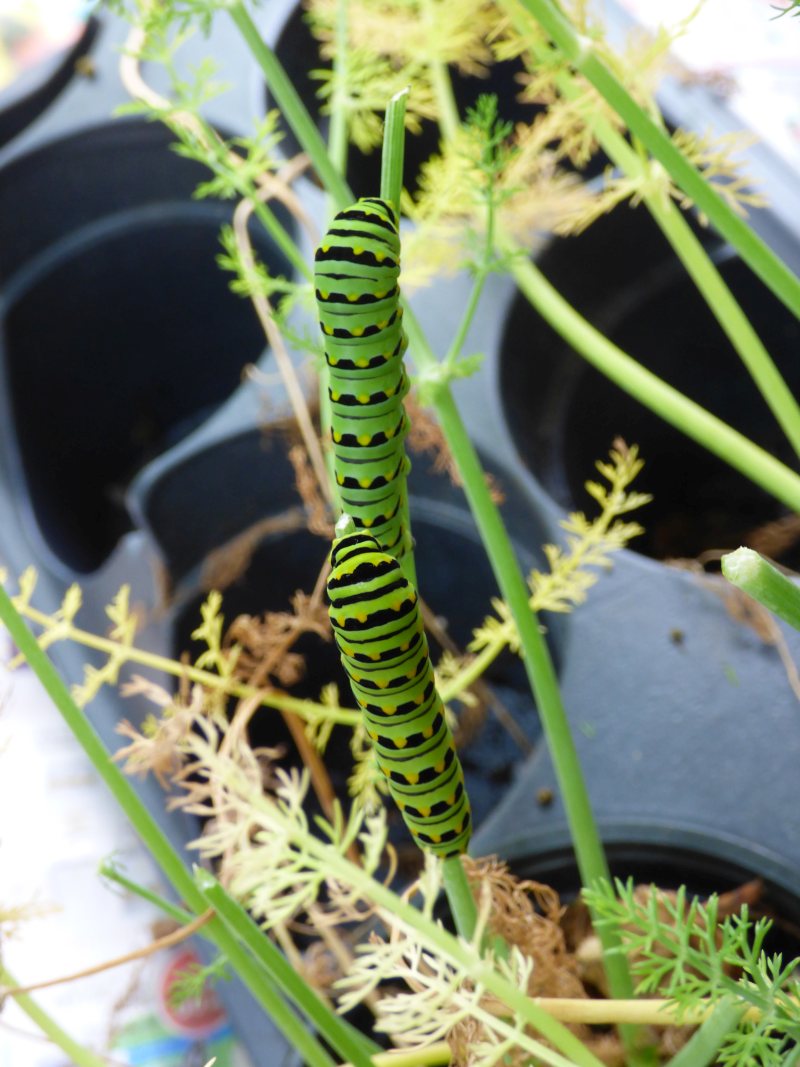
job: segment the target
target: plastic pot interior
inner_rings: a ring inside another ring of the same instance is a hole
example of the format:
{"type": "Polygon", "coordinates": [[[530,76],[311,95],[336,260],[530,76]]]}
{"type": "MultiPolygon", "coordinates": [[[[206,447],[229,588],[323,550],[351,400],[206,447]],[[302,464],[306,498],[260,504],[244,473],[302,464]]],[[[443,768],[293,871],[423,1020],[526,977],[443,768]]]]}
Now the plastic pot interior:
{"type": "MultiPolygon", "coordinates": [[[[765,916],[772,919],[774,924],[765,944],[766,953],[782,952],[785,960],[796,958],[800,953],[800,896],[796,872],[790,872],[742,845],[677,828],[656,827],[651,837],[643,826],[637,831],[627,831],[625,839],[605,840],[604,845],[612,878],[633,879],[635,884],[653,884],[664,890],[674,890],[685,884],[689,894],[705,899],[711,894],[732,892],[757,879],[763,882],[758,901],[750,907],[751,917],[765,916]]],[[[580,892],[580,880],[571,845],[564,845],[527,851],[518,847],[508,864],[518,877],[536,880],[556,889],[565,903],[574,900],[580,892]]]]}
{"type": "MultiPolygon", "coordinates": [[[[190,459],[182,470],[176,468],[144,501],[144,513],[173,573],[189,573],[180,556],[195,565],[207,551],[219,546],[224,527],[239,519],[238,534],[253,523],[253,518],[291,516],[287,528],[278,529],[258,540],[247,567],[223,591],[223,609],[227,623],[241,614],[261,615],[266,611],[286,610],[296,589],[311,592],[329,549],[328,541],[308,532],[299,513],[293,473],[277,444],[267,444],[255,433],[236,437],[190,459]],[[167,522],[166,509],[194,496],[177,488],[183,479],[186,486],[203,483],[207,488],[202,515],[217,516],[216,500],[226,498],[230,515],[201,529],[188,514],[176,510],[173,524],[167,522]],[[183,526],[196,532],[194,542],[172,536],[183,526]],[[204,551],[198,535],[210,536],[204,551]]],[[[425,601],[445,624],[450,637],[464,650],[474,627],[482,622],[498,592],[461,490],[453,487],[445,476],[428,473],[426,457],[412,458],[410,501],[420,590],[425,601]]],[[[477,824],[491,810],[523,752],[490,711],[461,754],[477,824]]],[[[521,661],[507,652],[494,663],[487,680],[532,743],[539,734],[538,723],[521,661]]],[[[333,644],[307,633],[294,648],[306,656],[306,674],[292,694],[317,699],[324,684],[336,681],[344,704],[351,704],[350,690],[333,644]]],[[[182,592],[174,621],[174,654],[200,651],[190,637],[198,622],[203,593],[182,592]]],[[[346,731],[335,731],[325,758],[338,796],[344,797],[351,764],[346,731]]],[[[288,734],[277,713],[263,709],[254,721],[250,740],[259,746],[288,741],[288,734]]],[[[526,545],[517,545],[524,565],[533,567],[546,532],[528,507],[526,545]]],[[[390,809],[398,847],[413,849],[397,813],[390,809]]],[[[558,665],[563,627],[556,626],[548,639],[558,665]]],[[[205,576],[196,568],[189,581],[209,588],[208,563],[205,576]]],[[[431,640],[435,662],[440,651],[431,640]]],[[[506,505],[513,509],[518,505],[509,498],[506,505]]]]}
{"type": "Polygon", "coordinates": [[[98,19],[79,18],[76,10],[74,17],[64,21],[65,31],[59,40],[41,44],[33,38],[44,39],[46,31],[40,26],[31,27],[27,37],[20,23],[15,27],[21,38],[12,44],[12,52],[39,51],[40,57],[18,73],[0,93],[0,146],[4,145],[24,130],[48,108],[78,74],[78,65],[90,52],[99,31],[98,19]]]}
{"type": "MultiPolygon", "coordinates": [[[[617,436],[639,446],[646,465],[635,486],[655,499],[637,515],[647,531],[630,546],[654,558],[693,557],[708,549],[732,549],[747,540],[750,531],[785,514],[784,507],[744,477],[639,404],[582,359],[518,295],[511,307],[501,344],[500,369],[502,402],[518,453],[556,501],[566,509],[588,505],[583,485],[617,436]]],[[[619,209],[580,237],[552,242],[537,262],[545,275],[593,324],[636,360],[790,466],[797,466],[796,457],[742,363],[699,294],[644,211],[619,209]]],[[[728,249],[711,243],[711,251],[722,274],[794,392],[800,393],[800,366],[795,357],[800,339],[800,325],[728,249]]]]}
{"type": "MultiPolygon", "coordinates": [[[[274,47],[277,56],[310,113],[317,123],[324,138],[328,136],[329,118],[321,113],[321,103],[317,95],[321,82],[310,77],[310,72],[328,65],[319,56],[319,43],[312,34],[306,20],[304,8],[297,4],[287,19],[274,47]]],[[[522,85],[519,79],[525,69],[520,60],[492,64],[485,77],[463,75],[454,65],[449,68],[458,114],[465,117],[468,108],[473,107],[481,94],[497,94],[500,118],[515,123],[530,123],[542,109],[536,105],[518,100],[522,85]]],[[[407,133],[405,147],[404,184],[410,191],[416,188],[422,164],[439,151],[440,135],[437,123],[424,120],[420,134],[407,133]]],[[[380,188],[380,149],[364,154],[351,144],[346,175],[349,184],[356,196],[374,196],[380,188]]],[[[280,148],[290,157],[301,150],[292,131],[283,126],[285,136],[280,148]]],[[[584,173],[588,176],[602,172],[604,161],[597,156],[584,173]]],[[[275,107],[267,89],[266,102],[268,108],[275,107]]]]}
{"type": "MultiPolygon", "coordinates": [[[[47,547],[68,568],[87,573],[99,567],[131,523],[123,502],[126,484],[149,460],[174,445],[209,417],[238,387],[243,366],[262,356],[264,339],[249,303],[229,291],[229,277],[217,265],[220,226],[230,221],[230,205],[216,201],[192,201],[192,191],[207,175],[204,168],[169,151],[172,135],[157,126],[138,122],[115,124],[57,142],[15,162],[0,178],[0,211],[25,226],[11,225],[3,259],[18,268],[6,287],[6,309],[2,325],[2,357],[17,451],[36,524],[47,547]]],[[[288,274],[289,267],[269,241],[253,230],[258,251],[273,274],[288,274]]]]}

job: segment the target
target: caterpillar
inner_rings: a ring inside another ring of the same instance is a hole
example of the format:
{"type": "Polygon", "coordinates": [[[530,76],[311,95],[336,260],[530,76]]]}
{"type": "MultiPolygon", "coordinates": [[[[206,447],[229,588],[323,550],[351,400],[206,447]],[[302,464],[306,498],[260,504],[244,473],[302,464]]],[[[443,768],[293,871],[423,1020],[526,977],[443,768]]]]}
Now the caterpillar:
{"type": "Polygon", "coordinates": [[[380,769],[417,845],[443,858],[465,852],[471,835],[471,814],[461,766],[436,685],[414,586],[405,578],[396,559],[382,550],[375,536],[356,530],[335,539],[331,551],[331,569],[327,584],[330,617],[337,646],[355,698],[364,713],[368,733],[374,744],[380,769]]]}
{"type": "Polygon", "coordinates": [[[343,510],[351,516],[357,529],[370,531],[383,549],[400,559],[406,549],[401,510],[405,492],[405,477],[411,468],[403,447],[408,425],[402,401],[409,389],[402,358],[407,345],[399,302],[400,242],[396,214],[388,202],[377,198],[363,198],[336,215],[315,255],[315,290],[329,371],[328,394],[331,402],[332,444],[335,470],[343,510]]]}

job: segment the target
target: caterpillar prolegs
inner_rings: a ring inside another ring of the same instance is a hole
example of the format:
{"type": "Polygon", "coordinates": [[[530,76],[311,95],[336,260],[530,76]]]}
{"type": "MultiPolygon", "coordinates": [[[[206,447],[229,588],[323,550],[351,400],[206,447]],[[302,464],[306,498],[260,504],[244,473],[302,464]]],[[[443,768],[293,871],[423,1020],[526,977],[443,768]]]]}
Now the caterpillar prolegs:
{"type": "Polygon", "coordinates": [[[409,388],[402,360],[407,345],[399,302],[400,241],[395,213],[387,202],[378,198],[363,198],[336,215],[315,256],[315,287],[329,376],[334,464],[343,510],[351,516],[357,529],[370,531],[382,548],[398,558],[406,549],[401,517],[406,475],[410,466],[403,447],[408,425],[402,402],[409,388]]]}
{"type": "Polygon", "coordinates": [[[465,852],[471,835],[471,815],[462,769],[436,686],[415,589],[404,576],[397,561],[381,549],[375,537],[358,530],[335,539],[331,554],[331,570],[327,585],[330,602],[330,616],[336,642],[355,697],[364,713],[368,732],[374,744],[380,768],[387,779],[391,793],[419,847],[445,857],[465,852]]]}

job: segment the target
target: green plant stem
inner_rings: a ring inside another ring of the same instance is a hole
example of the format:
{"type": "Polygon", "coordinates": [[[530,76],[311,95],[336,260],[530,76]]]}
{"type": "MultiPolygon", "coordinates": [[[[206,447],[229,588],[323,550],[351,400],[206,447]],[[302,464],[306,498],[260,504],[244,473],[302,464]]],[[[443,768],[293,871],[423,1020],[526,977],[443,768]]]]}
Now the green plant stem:
{"type": "MultiPolygon", "coordinates": [[[[493,571],[518,627],[525,665],[540,713],[546,725],[548,743],[563,794],[582,880],[585,885],[609,875],[567,719],[563,707],[552,662],[536,618],[529,608],[527,586],[518,566],[507,534],[486,486],[481,467],[447,386],[442,386],[435,404],[439,420],[461,473],[468,499],[480,531],[493,571]]],[[[323,164],[324,146],[319,138],[300,137],[300,133],[311,120],[299,100],[284,116],[310,156],[328,190],[342,207],[352,199],[346,185],[329,184],[323,164]]],[[[606,953],[606,969],[613,995],[621,998],[629,996],[632,988],[624,957],[606,953]]],[[[436,362],[414,317],[407,310],[405,323],[418,367],[423,370],[436,362]]],[[[288,80],[276,58],[258,37],[257,43],[248,32],[245,37],[269,84],[273,75],[288,80]]],[[[588,1054],[593,1064],[599,1062],[578,1042],[576,1063],[584,1064],[588,1054]]],[[[616,941],[606,939],[604,949],[616,948],[616,941]]]]}
{"type": "MultiPolygon", "coordinates": [[[[402,90],[389,100],[385,116],[381,166],[381,183],[380,196],[394,207],[399,220],[399,209],[404,163],[405,135],[405,114],[409,90],[402,90]]],[[[399,561],[402,572],[414,588],[418,588],[415,559],[408,500],[407,477],[402,475],[404,481],[399,515],[404,543],[404,551],[399,561]]]]}
{"type": "MultiPolygon", "coordinates": [[[[393,1050],[375,1055],[372,1060],[374,1067],[444,1067],[451,1062],[452,1054],[450,1047],[446,1042],[437,1042],[436,1044],[412,1050],[393,1050]]],[[[341,1067],[351,1067],[351,1065],[345,1064],[341,1067]]]]}
{"type": "MultiPolygon", "coordinates": [[[[800,407],[744,312],[679,208],[661,187],[649,188],[647,179],[649,166],[602,113],[587,111],[584,120],[608,158],[630,178],[638,182],[642,201],[679,258],[723,330],[745,365],[797,454],[800,455],[800,407]]],[[[557,89],[566,100],[576,101],[584,92],[575,76],[566,67],[555,73],[557,89]]],[[[553,49],[541,42],[533,44],[532,50],[537,59],[545,63],[551,60],[553,49]]],[[[514,16],[520,32],[524,32],[523,24],[514,16]]]]}
{"type": "Polygon", "coordinates": [[[800,588],[752,549],[743,547],[723,556],[721,562],[722,572],[726,579],[796,629],[800,630],[800,588]]]}
{"type": "MultiPolygon", "coordinates": [[[[130,783],[113,761],[83,711],[78,707],[58,673],[15,608],[5,589],[0,586],[0,620],[61,714],[71,731],[159,867],[176,892],[198,916],[206,909],[206,903],[178,853],[174,850],[162,829],[145,807],[130,783]]],[[[213,918],[204,927],[204,932],[224,955],[291,1045],[304,1050],[309,1067],[333,1067],[333,1062],[279,995],[267,974],[239,945],[219,918],[213,918]]],[[[308,997],[315,995],[308,989],[308,997]]]]}
{"type": "Polygon", "coordinates": [[[313,993],[272,942],[251,918],[240,904],[227,895],[220,884],[211,873],[201,868],[195,868],[195,882],[208,904],[220,917],[234,938],[243,944],[280,987],[285,996],[301,1007],[309,1019],[325,1036],[341,1057],[349,1058],[354,1067],[371,1067],[370,1056],[379,1050],[378,1046],[361,1034],[345,1020],[331,1013],[324,1003],[313,993]]]}
{"type": "MultiPolygon", "coordinates": [[[[202,880],[201,891],[208,905],[215,910],[237,940],[245,945],[271,979],[276,983],[287,998],[306,1013],[310,1022],[325,1034],[341,1055],[348,1056],[354,1042],[367,1057],[380,1048],[358,1031],[347,1021],[331,1013],[301,978],[266,934],[262,932],[242,907],[225,893],[217,880],[209,872],[196,870],[195,881],[202,880]],[[330,1034],[339,1034],[338,1042],[330,1034]],[[209,893],[203,886],[212,888],[209,893]]],[[[106,862],[100,865],[100,874],[117,883],[128,891],[154,905],[182,925],[192,921],[196,916],[124,876],[112,863],[106,862]]],[[[201,927],[197,936],[205,936],[205,927],[201,927]]]]}
{"type": "Polygon", "coordinates": [[[477,920],[477,911],[474,898],[460,856],[452,856],[443,860],[442,867],[443,884],[458,935],[469,942],[473,937],[477,920]]]}
{"type": "Polygon", "coordinates": [[[336,0],[336,14],[334,34],[334,53],[333,68],[334,84],[330,112],[328,147],[327,155],[332,165],[339,174],[346,174],[347,166],[349,140],[347,95],[345,89],[347,82],[348,46],[348,10],[349,0],[336,0]]]}
{"type": "Polygon", "coordinates": [[[664,131],[638,104],[596,52],[592,41],[578,33],[552,0],[518,0],[550,36],[556,46],[574,68],[580,71],[607,101],[631,131],[665,168],[677,185],[709,219],[716,228],[733,246],[748,265],[796,316],[800,318],[800,281],[780,259],[734,211],[703,177],[700,171],[687,160],[664,131]]]}
{"type": "Polygon", "coordinates": [[[313,274],[305,258],[301,253],[296,243],[280,223],[272,210],[259,198],[257,190],[254,188],[244,194],[253,206],[253,211],[266,231],[293,266],[308,282],[312,280],[313,274]]]}
{"type": "Polygon", "coordinates": [[[609,379],[683,433],[717,456],[795,511],[800,511],[800,477],[768,453],[636,362],[591,325],[565,300],[531,261],[514,259],[511,268],[520,289],[537,310],[569,344],[609,379]]]}
{"type": "MultiPolygon", "coordinates": [[[[49,1040],[60,1049],[75,1067],[108,1067],[108,1060],[79,1044],[28,994],[20,993],[13,998],[18,1006],[49,1040]]],[[[19,984],[5,967],[0,964],[0,985],[12,988],[19,984]]]]}
{"type": "MultiPolygon", "coordinates": [[[[267,690],[241,683],[212,672],[180,663],[174,660],[131,646],[124,646],[112,639],[100,637],[70,625],[63,626],[59,633],[59,640],[71,640],[84,646],[111,656],[118,656],[123,652],[125,661],[178,677],[184,677],[191,681],[240,699],[258,698],[263,706],[291,712],[308,721],[316,721],[323,717],[335,723],[354,726],[361,720],[360,711],[334,706],[322,706],[313,702],[276,694],[267,690]]],[[[52,617],[29,606],[25,606],[22,611],[26,618],[39,625],[47,627],[52,624],[52,617]]]]}
{"type": "Polygon", "coordinates": [[[740,1004],[725,1000],[719,1003],[687,1043],[669,1062],[669,1067],[708,1067],[716,1061],[718,1051],[725,1038],[736,1028],[743,1009],[740,1004]]]}
{"type": "Polygon", "coordinates": [[[227,10],[264,74],[267,83],[284,118],[292,129],[302,148],[309,156],[325,188],[333,198],[338,208],[344,208],[353,198],[343,176],[330,161],[322,137],[288,76],[272,51],[264,42],[256,25],[241,0],[235,0],[227,10]]]}
{"type": "MultiPolygon", "coordinates": [[[[427,64],[437,105],[439,124],[447,140],[456,135],[460,127],[460,119],[447,64],[441,60],[432,57],[427,64]]],[[[422,16],[427,23],[432,39],[435,35],[434,23],[435,15],[431,0],[423,0],[422,7],[422,16]]]]}

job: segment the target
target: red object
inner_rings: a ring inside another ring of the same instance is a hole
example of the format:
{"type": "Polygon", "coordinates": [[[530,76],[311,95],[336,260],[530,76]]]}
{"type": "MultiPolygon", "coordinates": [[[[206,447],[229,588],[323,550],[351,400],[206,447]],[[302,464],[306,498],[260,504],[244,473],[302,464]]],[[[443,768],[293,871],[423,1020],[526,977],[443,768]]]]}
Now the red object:
{"type": "Polygon", "coordinates": [[[226,1015],[224,1009],[212,988],[206,984],[200,997],[185,1001],[176,1006],[169,995],[173,987],[186,971],[201,967],[201,962],[194,951],[186,949],[171,959],[161,979],[159,990],[160,1010],[165,1023],[177,1032],[192,1037],[201,1037],[209,1034],[226,1022],[226,1015]]]}

